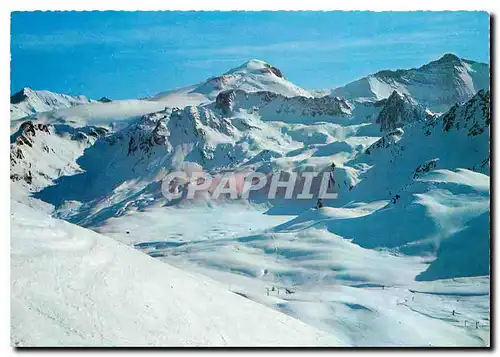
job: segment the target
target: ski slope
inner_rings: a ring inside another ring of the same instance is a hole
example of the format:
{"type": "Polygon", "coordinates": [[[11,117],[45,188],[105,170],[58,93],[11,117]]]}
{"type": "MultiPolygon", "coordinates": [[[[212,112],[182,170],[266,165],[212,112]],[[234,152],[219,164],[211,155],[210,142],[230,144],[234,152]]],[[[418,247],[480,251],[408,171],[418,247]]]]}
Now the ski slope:
{"type": "MultiPolygon", "coordinates": [[[[328,208],[304,213],[310,220],[308,225],[279,228],[291,220],[290,216],[265,216],[263,207],[234,204],[218,205],[212,207],[158,208],[110,219],[94,229],[160,260],[186,271],[202,274],[220,282],[225,288],[339,337],[348,346],[484,346],[489,344],[489,276],[479,276],[427,282],[416,282],[414,277],[427,270],[432,257],[408,256],[389,250],[376,250],[363,248],[336,233],[314,225],[326,219],[340,221],[349,217],[355,222],[356,218],[374,214],[386,204],[381,202],[352,209],[336,209],[335,214],[328,208]],[[196,225],[186,224],[186,220],[198,223],[196,225]]],[[[467,263],[473,256],[464,259],[467,263]]]]}
{"type": "Polygon", "coordinates": [[[11,255],[11,312],[11,345],[18,347],[62,347],[91,346],[138,347],[155,346],[171,347],[200,346],[336,346],[346,344],[341,339],[311,327],[299,321],[228,291],[218,283],[195,273],[188,273],[163,263],[109,238],[66,222],[53,219],[19,202],[11,201],[12,250],[11,255]]]}

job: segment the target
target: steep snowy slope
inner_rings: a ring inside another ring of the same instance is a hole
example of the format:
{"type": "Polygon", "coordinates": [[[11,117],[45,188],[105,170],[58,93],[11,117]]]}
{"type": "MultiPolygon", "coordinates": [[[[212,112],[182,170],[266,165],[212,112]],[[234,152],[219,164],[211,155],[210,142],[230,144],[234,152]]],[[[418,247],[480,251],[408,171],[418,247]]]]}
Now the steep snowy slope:
{"type": "MultiPolygon", "coordinates": [[[[218,104],[198,107],[189,106],[181,110],[169,109],[146,115],[99,140],[75,162],[83,169],[81,174],[58,179],[55,185],[40,192],[36,196],[59,207],[65,201],[77,201],[83,204],[72,218],[73,223],[88,224],[90,219],[102,219],[101,214],[107,217],[117,214],[124,214],[127,210],[166,203],[161,193],[161,179],[179,160],[199,164],[214,174],[224,170],[257,170],[268,173],[274,170],[305,170],[311,167],[323,170],[331,165],[332,157],[339,164],[361,152],[379,138],[375,136],[366,136],[366,126],[371,124],[353,124],[345,112],[340,111],[344,125],[328,122],[343,108],[344,101],[320,100],[315,104],[306,98],[289,99],[275,94],[276,103],[282,100],[295,108],[302,108],[304,115],[308,109],[313,114],[305,118],[302,123],[290,123],[286,115],[275,114],[285,121],[268,121],[275,109],[268,106],[262,112],[252,112],[245,107],[233,106],[234,112],[227,114],[218,104]],[[365,131],[364,135],[357,137],[359,131],[365,131]]],[[[270,92],[247,94],[259,100],[270,92]]],[[[346,187],[352,186],[351,178],[346,178],[346,187]]],[[[374,135],[378,135],[379,128],[375,128],[374,135]]],[[[344,172],[343,168],[339,165],[339,172],[344,172]]],[[[71,218],[64,213],[64,218],[71,218]]]]}
{"type": "Polygon", "coordinates": [[[268,91],[288,97],[299,96],[311,97],[310,93],[288,81],[279,69],[263,61],[259,60],[253,59],[219,76],[211,78],[206,81],[196,85],[165,92],[157,94],[150,99],[181,107],[188,105],[198,105],[208,103],[214,100],[220,92],[231,89],[239,89],[247,92],[264,91],[268,91]]]}
{"type": "Polygon", "coordinates": [[[221,285],[201,276],[187,273],[160,262],[104,236],[68,223],[53,219],[20,203],[11,200],[12,245],[11,262],[11,312],[11,344],[18,347],[121,346],[302,346],[335,346],[343,343],[340,339],[315,329],[299,321],[230,292],[221,285]]]}
{"type": "Polygon", "coordinates": [[[489,131],[490,119],[490,92],[480,91],[473,98],[461,105],[455,105],[446,113],[439,117],[435,117],[424,122],[416,122],[394,130],[386,134],[355,159],[347,164],[352,167],[369,166],[368,170],[359,177],[361,181],[352,191],[346,200],[363,200],[388,199],[397,194],[401,195],[412,181],[419,178],[423,173],[438,168],[448,169],[465,168],[482,173],[489,174],[490,160],[490,135],[489,131]]]}
{"type": "Polygon", "coordinates": [[[92,101],[84,96],[79,96],[75,97],[63,94],[59,94],[44,90],[38,90],[36,91],[30,88],[24,88],[10,97],[11,106],[10,110],[11,116],[11,120],[13,120],[28,116],[40,112],[44,112],[62,108],[91,103],[92,101]]]}
{"type": "Polygon", "coordinates": [[[105,128],[90,126],[74,129],[64,124],[47,125],[39,122],[25,121],[20,126],[17,132],[11,135],[10,161],[11,165],[10,177],[12,182],[23,187],[32,192],[36,192],[50,184],[59,177],[77,173],[80,169],[76,163],[77,158],[81,156],[86,148],[92,145],[100,136],[104,136],[108,132],[105,128]]]}
{"type": "Polygon", "coordinates": [[[481,63],[459,58],[453,54],[446,54],[439,59],[415,69],[389,71],[391,70],[381,71],[338,88],[331,91],[333,95],[344,97],[348,99],[378,100],[388,98],[393,91],[409,95],[420,104],[430,109],[434,112],[444,112],[456,103],[460,103],[469,99],[478,91],[482,89],[487,90],[489,86],[489,66],[485,63],[481,63]]]}
{"type": "Polygon", "coordinates": [[[266,154],[276,153],[279,158],[287,151],[299,148],[300,144],[283,135],[278,128],[251,117],[239,117],[236,121],[225,118],[205,107],[187,107],[182,110],[166,110],[145,115],[135,122],[99,140],[91,147],[76,162],[82,170],[81,174],[61,178],[36,196],[57,206],[68,200],[89,204],[77,215],[88,219],[105,208],[106,215],[112,215],[137,207],[166,203],[161,191],[161,178],[178,163],[189,162],[200,164],[207,170],[217,171],[251,165],[256,167],[269,164],[266,154]]]}
{"type": "Polygon", "coordinates": [[[38,113],[11,121],[11,179],[15,184],[27,188],[30,192],[35,192],[53,183],[54,180],[62,176],[71,175],[81,171],[76,161],[84,154],[86,149],[92,147],[98,139],[111,135],[115,132],[135,123],[142,115],[165,108],[162,103],[136,100],[126,100],[101,103],[92,103],[38,113]]]}

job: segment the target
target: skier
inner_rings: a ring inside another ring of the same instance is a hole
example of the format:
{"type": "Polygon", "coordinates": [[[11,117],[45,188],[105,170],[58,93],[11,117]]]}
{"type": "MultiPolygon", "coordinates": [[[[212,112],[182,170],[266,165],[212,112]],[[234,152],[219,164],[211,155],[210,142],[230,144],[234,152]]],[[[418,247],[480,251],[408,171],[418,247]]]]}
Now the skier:
{"type": "Polygon", "coordinates": [[[332,162],[332,166],[330,166],[331,170],[330,171],[330,181],[332,182],[332,186],[336,185],[335,184],[335,164],[336,163],[332,162]]]}
{"type": "Polygon", "coordinates": [[[330,173],[330,178],[328,188],[330,188],[330,186],[334,186],[335,184],[335,178],[334,171],[336,167],[335,163],[333,162],[332,161],[330,173]]]}
{"type": "MultiPolygon", "coordinates": [[[[331,169],[330,171],[328,185],[328,189],[330,189],[333,185],[333,188],[335,184],[335,180],[334,171],[336,166],[334,162],[333,161],[330,167],[331,169]]],[[[317,201],[316,206],[315,208],[318,209],[323,207],[323,201],[320,197],[317,201]]]]}
{"type": "Polygon", "coordinates": [[[322,208],[323,206],[323,202],[321,198],[318,199],[318,200],[315,208],[318,209],[322,208]]]}

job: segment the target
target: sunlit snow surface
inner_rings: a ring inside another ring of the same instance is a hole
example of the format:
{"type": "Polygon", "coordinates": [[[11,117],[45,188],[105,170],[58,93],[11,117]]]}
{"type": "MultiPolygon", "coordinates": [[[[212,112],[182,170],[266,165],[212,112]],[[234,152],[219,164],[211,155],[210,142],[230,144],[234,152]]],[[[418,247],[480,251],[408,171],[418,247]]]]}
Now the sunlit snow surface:
{"type": "Polygon", "coordinates": [[[24,90],[18,97],[27,99],[11,106],[11,306],[11,339],[13,346],[282,346],[489,346],[490,326],[490,205],[489,94],[478,89],[487,89],[488,65],[478,64],[449,55],[415,70],[390,72],[383,71],[340,88],[337,92],[349,98],[317,97],[287,81],[276,68],[257,59],[199,84],[158,94],[154,98],[103,103],[41,91],[24,90]],[[194,161],[209,170],[235,170],[255,166],[264,170],[326,170],[334,162],[339,199],[316,211],[312,201],[234,202],[188,202],[169,206],[161,191],[162,172],[176,166],[178,160],[194,161]],[[448,111],[441,117],[406,116],[407,111],[421,112],[412,101],[406,102],[391,94],[393,90],[410,95],[430,112],[448,111]],[[388,131],[382,130],[381,121],[393,127],[388,131]],[[60,217],[81,226],[48,217],[60,217]]]}
{"type": "Polygon", "coordinates": [[[69,223],[51,218],[46,214],[12,200],[11,228],[13,237],[11,255],[11,344],[16,347],[107,346],[129,347],[148,346],[180,347],[187,346],[338,346],[347,343],[332,335],[318,330],[304,323],[227,291],[225,287],[198,274],[192,274],[163,263],[109,238],[69,223]]]}
{"type": "MultiPolygon", "coordinates": [[[[315,327],[329,332],[354,346],[483,346],[489,344],[489,276],[427,282],[417,282],[414,277],[427,269],[429,259],[400,255],[386,249],[365,249],[323,228],[303,227],[295,230],[283,231],[271,228],[288,221],[291,217],[264,215],[262,208],[236,204],[229,204],[212,207],[164,208],[132,213],[122,217],[110,219],[97,230],[159,259],[185,270],[200,273],[220,282],[231,291],[295,317],[315,327]]],[[[321,215],[329,215],[331,220],[369,215],[381,209],[388,202],[380,202],[355,209],[337,209],[334,214],[327,209],[307,212],[315,222],[321,221],[321,215]]]]}

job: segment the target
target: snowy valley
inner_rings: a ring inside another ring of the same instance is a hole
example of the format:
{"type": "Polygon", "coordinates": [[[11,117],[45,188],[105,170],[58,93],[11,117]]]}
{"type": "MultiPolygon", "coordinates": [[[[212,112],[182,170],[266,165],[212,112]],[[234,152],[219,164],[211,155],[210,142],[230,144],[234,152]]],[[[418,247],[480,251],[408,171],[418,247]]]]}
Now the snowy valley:
{"type": "Polygon", "coordinates": [[[289,81],[279,68],[260,60],[251,60],[223,74],[191,86],[167,91],[147,98],[126,100],[92,99],[25,88],[11,97],[11,342],[13,346],[490,346],[490,65],[447,54],[419,68],[380,72],[328,91],[302,89],[289,81]],[[257,195],[244,199],[168,200],[161,185],[168,172],[198,166],[214,176],[226,172],[331,172],[337,196],[316,209],[317,199],[268,199],[257,195]]]}

